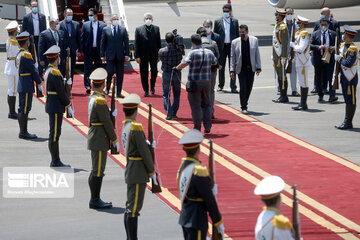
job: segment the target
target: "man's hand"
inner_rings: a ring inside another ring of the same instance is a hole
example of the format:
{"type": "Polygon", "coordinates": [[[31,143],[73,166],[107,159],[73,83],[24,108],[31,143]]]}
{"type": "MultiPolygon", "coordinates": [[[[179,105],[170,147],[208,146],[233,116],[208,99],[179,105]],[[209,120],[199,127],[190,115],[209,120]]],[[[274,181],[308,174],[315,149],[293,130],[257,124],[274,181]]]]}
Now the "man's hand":
{"type": "Polygon", "coordinates": [[[212,192],[214,196],[215,198],[218,192],[217,185],[218,184],[214,184],[213,189],[212,187],[212,192]]]}
{"type": "Polygon", "coordinates": [[[154,174],[150,176],[152,180],[155,185],[159,185],[156,178],[157,174],[156,171],[154,174]]]}
{"type": "Polygon", "coordinates": [[[36,69],[38,69],[38,62],[37,62],[34,64],[36,69]]]}
{"type": "Polygon", "coordinates": [[[330,53],[333,53],[335,50],[335,46],[331,46],[333,47],[330,47],[330,53]]]}
{"type": "Polygon", "coordinates": [[[44,86],[40,85],[38,87],[39,91],[43,94],[41,95],[44,95],[44,92],[43,87],[44,86]]]}
{"type": "Polygon", "coordinates": [[[139,65],[141,63],[141,59],[140,58],[136,58],[136,61],[139,65]]]}
{"type": "Polygon", "coordinates": [[[338,61],[341,57],[341,55],[339,54],[335,54],[334,59],[335,57],[335,61],[338,61]]]}
{"type": "Polygon", "coordinates": [[[181,71],[177,69],[177,66],[175,66],[171,69],[175,72],[177,71],[181,71]]]}
{"type": "Polygon", "coordinates": [[[224,226],[222,222],[220,225],[216,227],[218,231],[222,236],[222,239],[224,239],[224,226]]]}
{"type": "Polygon", "coordinates": [[[69,78],[66,82],[67,85],[72,85],[72,78],[69,78]]]}
{"type": "Polygon", "coordinates": [[[112,116],[116,118],[118,113],[116,107],[115,109],[112,113],[112,116]]]}
{"type": "Polygon", "coordinates": [[[105,57],[101,57],[102,62],[105,62],[106,60],[106,58],[105,57]]]}
{"type": "Polygon", "coordinates": [[[261,72],[261,69],[257,69],[259,70],[256,70],[256,74],[258,77],[261,72]]]}
{"type": "Polygon", "coordinates": [[[44,67],[45,65],[45,61],[40,61],[40,65],[44,67]]]}
{"type": "Polygon", "coordinates": [[[72,107],[70,105],[67,110],[68,110],[69,115],[74,119],[74,113],[75,113],[72,107]]]}
{"type": "Polygon", "coordinates": [[[125,56],[124,60],[125,62],[129,62],[130,61],[130,57],[129,56],[125,56]]]}
{"type": "Polygon", "coordinates": [[[117,142],[113,143],[114,148],[115,146],[116,152],[119,152],[120,151],[119,142],[118,140],[117,142]]]}
{"type": "Polygon", "coordinates": [[[320,45],[319,48],[319,50],[324,50],[325,48],[325,46],[324,45],[320,45]]]}
{"type": "Polygon", "coordinates": [[[233,72],[230,73],[230,77],[233,81],[235,77],[235,73],[233,72]]]}

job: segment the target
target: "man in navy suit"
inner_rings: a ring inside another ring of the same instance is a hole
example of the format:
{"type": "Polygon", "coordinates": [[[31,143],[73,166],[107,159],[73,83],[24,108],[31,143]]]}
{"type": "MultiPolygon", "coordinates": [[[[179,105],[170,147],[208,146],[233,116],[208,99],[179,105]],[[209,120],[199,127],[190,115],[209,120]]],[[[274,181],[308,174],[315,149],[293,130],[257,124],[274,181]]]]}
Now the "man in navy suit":
{"type": "Polygon", "coordinates": [[[106,67],[108,74],[106,87],[105,94],[108,94],[111,85],[112,77],[114,73],[114,67],[116,70],[116,95],[119,99],[124,97],[121,93],[123,81],[124,69],[124,61],[129,61],[129,42],[127,30],[123,27],[119,25],[119,18],[117,14],[113,14],[111,20],[111,25],[103,29],[101,40],[101,45],[100,52],[102,61],[107,61],[106,67]]]}
{"type": "MultiPolygon", "coordinates": [[[[223,7],[223,17],[219,18],[220,19],[215,20],[214,32],[220,35],[222,45],[218,47],[221,53],[221,59],[218,64],[223,67],[219,71],[219,78],[218,91],[222,91],[225,83],[225,73],[226,57],[229,61],[229,72],[230,70],[230,63],[231,41],[239,37],[239,24],[237,19],[231,17],[232,8],[230,4],[225,4],[223,7]]],[[[230,87],[232,93],[237,93],[236,78],[230,80],[230,87]]]]}
{"type": "Polygon", "coordinates": [[[88,12],[89,21],[85,22],[83,25],[81,33],[81,42],[80,49],[84,56],[84,83],[87,93],[90,94],[91,90],[90,80],[89,77],[92,71],[92,68],[97,68],[102,66],[102,62],[100,56],[100,45],[103,28],[107,26],[105,23],[98,21],[98,12],[95,8],[90,8],[88,12]]]}
{"type": "Polygon", "coordinates": [[[328,29],[329,25],[329,19],[320,19],[320,29],[312,33],[310,43],[310,48],[313,52],[312,57],[312,62],[314,66],[315,72],[315,78],[318,95],[319,96],[318,101],[320,103],[324,102],[323,98],[324,94],[323,90],[323,86],[329,86],[329,101],[330,103],[334,102],[338,99],[335,95],[335,91],[332,87],[332,81],[331,83],[334,67],[334,51],[335,47],[336,32],[328,29]],[[331,55],[329,63],[323,62],[322,57],[327,48],[328,50],[329,48],[331,55]]]}
{"type": "Polygon", "coordinates": [[[61,61],[59,65],[59,69],[64,77],[65,75],[65,64],[66,48],[65,50],[66,43],[64,37],[64,32],[61,30],[59,30],[59,23],[57,19],[51,19],[49,23],[50,27],[42,32],[41,33],[39,39],[39,46],[38,48],[40,65],[44,68],[46,69],[48,65],[48,61],[45,55],[44,54],[51,46],[56,45],[60,47],[61,51],[60,58],[61,56],[61,61]]]}
{"type": "MultiPolygon", "coordinates": [[[[72,9],[69,8],[65,10],[64,15],[64,20],[60,22],[60,28],[64,33],[65,43],[66,41],[65,50],[70,47],[71,67],[71,77],[73,80],[73,76],[76,62],[77,51],[79,50],[80,46],[80,25],[77,21],[72,21],[73,17],[73,13],[72,9]]],[[[67,54],[66,56],[63,57],[67,57],[67,54]]]]}
{"type": "MultiPolygon", "coordinates": [[[[30,35],[34,37],[34,43],[33,43],[30,38],[30,44],[34,44],[35,42],[35,49],[37,50],[38,48],[39,36],[42,31],[46,30],[46,20],[45,15],[38,12],[38,3],[36,0],[32,0],[30,4],[31,12],[27,14],[23,17],[22,29],[21,32],[27,31],[30,35]]],[[[42,75],[43,69],[41,65],[39,63],[38,66],[38,70],[41,77],[42,75]]],[[[39,59],[39,54],[37,51],[37,59],[39,59]]],[[[29,49],[31,49],[30,47],[29,45],[29,49]]],[[[34,53],[31,54],[34,55],[34,53]]]]}

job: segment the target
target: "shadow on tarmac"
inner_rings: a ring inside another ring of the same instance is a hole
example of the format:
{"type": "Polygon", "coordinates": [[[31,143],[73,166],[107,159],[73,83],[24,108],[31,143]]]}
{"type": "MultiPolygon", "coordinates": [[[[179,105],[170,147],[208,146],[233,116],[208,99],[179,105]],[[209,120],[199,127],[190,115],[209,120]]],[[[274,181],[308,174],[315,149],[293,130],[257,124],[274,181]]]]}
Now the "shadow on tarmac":
{"type": "Polygon", "coordinates": [[[269,113],[262,112],[248,111],[248,115],[255,116],[255,117],[258,116],[262,116],[269,115],[269,113]]]}
{"type": "Polygon", "coordinates": [[[49,140],[49,138],[46,138],[38,137],[34,139],[26,139],[27,141],[38,142],[44,142],[49,140]]]}
{"type": "Polygon", "coordinates": [[[125,208],[117,207],[113,207],[109,209],[93,209],[99,212],[102,212],[112,214],[124,214],[125,210],[125,208]]]}

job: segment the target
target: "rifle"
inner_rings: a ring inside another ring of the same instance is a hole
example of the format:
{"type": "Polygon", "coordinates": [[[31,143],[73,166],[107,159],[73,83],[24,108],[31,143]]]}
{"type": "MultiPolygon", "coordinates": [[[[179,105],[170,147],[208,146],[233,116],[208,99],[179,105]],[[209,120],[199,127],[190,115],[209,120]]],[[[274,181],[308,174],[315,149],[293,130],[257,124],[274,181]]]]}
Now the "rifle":
{"type": "MultiPolygon", "coordinates": [[[[153,131],[152,112],[152,105],[150,102],[148,105],[149,109],[148,122],[148,140],[150,143],[149,149],[154,163],[154,168],[155,166],[155,152],[153,146],[152,148],[153,138],[153,131]]],[[[153,180],[152,183],[152,190],[151,188],[152,193],[158,193],[162,192],[160,184],[157,173],[155,171],[156,177],[156,179],[159,185],[156,185],[153,180]]]]}
{"type": "MultiPolygon", "coordinates": [[[[286,73],[291,73],[292,71],[293,60],[295,56],[295,53],[293,48],[291,48],[290,53],[290,57],[286,71],[286,73]]],[[[292,37],[291,41],[294,42],[295,42],[295,19],[293,20],[292,33],[292,37]]]]}
{"type": "MultiPolygon", "coordinates": [[[[71,98],[71,88],[72,86],[67,84],[66,81],[70,79],[71,77],[71,70],[72,72],[71,65],[71,61],[70,48],[67,48],[66,51],[67,51],[66,66],[66,76],[65,86],[66,94],[69,99],[71,98]]],[[[68,110],[66,110],[66,118],[70,118],[70,116],[68,110]]]]}
{"type": "MultiPolygon", "coordinates": [[[[38,61],[37,58],[37,54],[34,40],[34,36],[31,36],[32,43],[31,46],[31,51],[33,58],[34,63],[35,65],[38,61]]],[[[44,96],[39,89],[37,85],[36,84],[35,90],[36,88],[36,95],[38,98],[43,97],[44,97],[44,96]]]]}
{"type": "MultiPolygon", "coordinates": [[[[209,159],[209,167],[210,185],[211,189],[214,187],[215,183],[215,171],[214,166],[213,149],[213,141],[211,138],[209,141],[210,146],[209,159]]],[[[212,240],[222,240],[222,236],[221,233],[219,233],[217,229],[213,224],[212,226],[212,240]]]]}
{"type": "Polygon", "coordinates": [[[295,239],[295,240],[299,240],[301,239],[300,226],[299,212],[298,207],[298,203],[296,195],[296,185],[295,183],[292,187],[293,191],[293,205],[292,222],[294,231],[295,239]]]}
{"type": "MultiPolygon", "coordinates": [[[[335,66],[332,82],[333,88],[333,90],[339,89],[339,80],[340,66],[340,62],[338,61],[336,61],[335,66]]],[[[337,35],[336,40],[336,54],[340,54],[340,46],[339,35],[337,35]]]]}
{"type": "MultiPolygon", "coordinates": [[[[115,102],[115,88],[116,78],[115,73],[112,78],[113,80],[112,92],[111,99],[111,107],[110,116],[114,127],[115,129],[116,123],[116,119],[112,114],[115,110],[116,107],[115,102]]],[[[110,144],[111,154],[119,154],[116,149],[113,145],[114,144],[110,144]]]]}

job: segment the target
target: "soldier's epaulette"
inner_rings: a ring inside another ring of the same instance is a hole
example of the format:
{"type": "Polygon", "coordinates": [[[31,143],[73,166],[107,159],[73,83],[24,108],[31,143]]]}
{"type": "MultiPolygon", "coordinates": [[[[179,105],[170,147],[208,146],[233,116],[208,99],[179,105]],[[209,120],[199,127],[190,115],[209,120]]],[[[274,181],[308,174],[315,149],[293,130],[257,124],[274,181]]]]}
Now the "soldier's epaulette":
{"type": "Polygon", "coordinates": [[[292,229],[292,225],[288,218],[283,215],[277,215],[273,217],[272,222],[273,226],[276,228],[283,230],[290,230],[292,229]]]}
{"type": "Polygon", "coordinates": [[[351,45],[348,50],[350,52],[357,52],[358,50],[357,51],[357,46],[353,45],[351,45]]]}
{"type": "Polygon", "coordinates": [[[133,122],[131,125],[130,130],[133,131],[143,131],[143,128],[141,123],[137,123],[133,122]]]}
{"type": "Polygon", "coordinates": [[[301,37],[309,35],[307,34],[309,33],[305,30],[303,31],[301,31],[300,35],[301,37]]]}
{"type": "Polygon", "coordinates": [[[57,76],[61,76],[61,72],[57,69],[56,68],[52,68],[50,72],[52,75],[57,76]]]}
{"type": "Polygon", "coordinates": [[[18,45],[18,41],[16,39],[12,39],[11,37],[10,42],[10,44],[16,46],[18,45]]]}
{"type": "Polygon", "coordinates": [[[197,164],[195,164],[194,173],[194,175],[201,177],[208,177],[209,175],[208,171],[206,167],[199,163],[197,164]]]}
{"type": "Polygon", "coordinates": [[[280,32],[281,31],[286,29],[287,27],[288,26],[284,23],[281,23],[279,27],[280,32]]]}
{"type": "Polygon", "coordinates": [[[106,105],[107,103],[106,99],[103,97],[97,96],[95,100],[95,103],[101,105],[106,105]]]}
{"type": "Polygon", "coordinates": [[[25,50],[22,55],[22,57],[26,57],[25,58],[33,60],[31,53],[25,50]]]}

